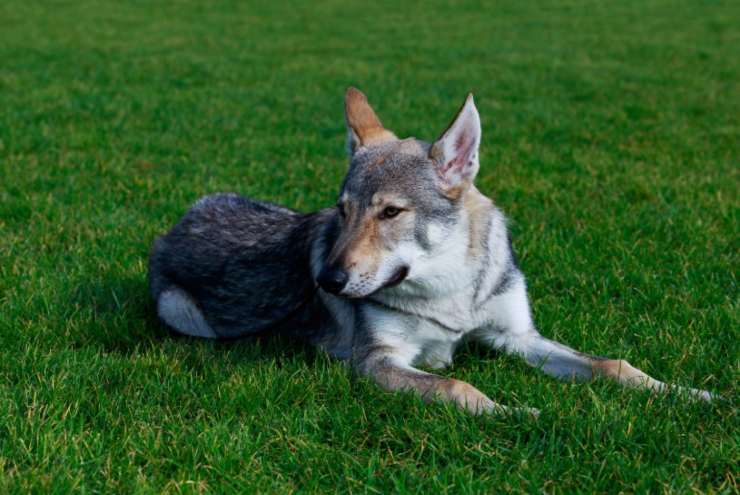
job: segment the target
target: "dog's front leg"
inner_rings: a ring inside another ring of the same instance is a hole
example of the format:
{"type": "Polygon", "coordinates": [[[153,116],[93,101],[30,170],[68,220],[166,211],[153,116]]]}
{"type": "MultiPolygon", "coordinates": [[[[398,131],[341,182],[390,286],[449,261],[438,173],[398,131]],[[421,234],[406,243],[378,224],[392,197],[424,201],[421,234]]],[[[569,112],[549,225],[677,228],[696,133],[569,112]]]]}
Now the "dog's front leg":
{"type": "MultiPolygon", "coordinates": [[[[372,379],[382,388],[388,391],[410,391],[418,393],[426,402],[438,400],[452,403],[464,410],[474,414],[484,414],[512,412],[510,408],[496,403],[473,386],[465,382],[436,375],[413,368],[400,357],[390,352],[386,349],[380,349],[370,353],[366,358],[356,363],[355,368],[357,372],[372,379]]],[[[526,412],[537,413],[530,410],[526,412]]]]}
{"type": "Polygon", "coordinates": [[[707,391],[665,383],[655,379],[626,361],[621,359],[613,359],[581,353],[564,345],[542,337],[538,332],[510,342],[512,350],[524,357],[528,364],[540,368],[547,374],[563,379],[589,379],[597,377],[603,377],[614,380],[625,386],[636,388],[644,388],[654,392],[667,392],[672,391],[685,394],[691,397],[706,400],[710,400],[714,397],[707,391]]]}
{"type": "MultiPolygon", "coordinates": [[[[518,411],[496,403],[472,385],[462,381],[443,377],[414,368],[413,364],[422,351],[423,344],[413,321],[392,311],[366,306],[361,313],[353,344],[352,366],[355,372],[371,379],[386,391],[411,391],[417,393],[426,401],[440,401],[452,403],[464,410],[474,414],[501,413],[518,411]]],[[[523,412],[537,414],[536,410],[522,408],[523,412]]]]}
{"type": "Polygon", "coordinates": [[[494,298],[491,303],[492,322],[475,333],[480,340],[497,348],[522,356],[528,364],[541,369],[547,374],[564,380],[587,380],[597,377],[603,377],[614,380],[625,386],[648,389],[654,392],[664,392],[673,391],[686,394],[690,397],[709,401],[715,397],[708,391],[674,385],[670,385],[655,379],[622,359],[613,359],[585,354],[564,345],[545,338],[537,331],[532,320],[525,286],[522,278],[505,293],[494,298]]]}

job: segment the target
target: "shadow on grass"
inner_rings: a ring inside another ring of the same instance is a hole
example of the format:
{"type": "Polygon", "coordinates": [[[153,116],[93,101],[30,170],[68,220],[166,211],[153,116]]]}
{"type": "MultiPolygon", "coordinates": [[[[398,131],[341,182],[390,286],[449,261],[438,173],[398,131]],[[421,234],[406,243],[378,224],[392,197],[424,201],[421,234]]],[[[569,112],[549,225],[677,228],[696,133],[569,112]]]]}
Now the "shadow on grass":
{"type": "Polygon", "coordinates": [[[246,337],[213,341],[180,335],[165,325],[156,315],[155,305],[149,296],[146,280],[136,277],[111,277],[79,282],[67,304],[71,307],[69,318],[79,322],[70,336],[74,348],[94,348],[106,353],[115,353],[128,356],[149,352],[158,348],[165,349],[172,348],[173,343],[179,351],[191,347],[194,351],[203,352],[205,346],[215,359],[224,358],[252,362],[269,361],[279,363],[284,360],[303,359],[309,364],[315,362],[320,354],[315,348],[296,339],[268,332],[246,337]]]}

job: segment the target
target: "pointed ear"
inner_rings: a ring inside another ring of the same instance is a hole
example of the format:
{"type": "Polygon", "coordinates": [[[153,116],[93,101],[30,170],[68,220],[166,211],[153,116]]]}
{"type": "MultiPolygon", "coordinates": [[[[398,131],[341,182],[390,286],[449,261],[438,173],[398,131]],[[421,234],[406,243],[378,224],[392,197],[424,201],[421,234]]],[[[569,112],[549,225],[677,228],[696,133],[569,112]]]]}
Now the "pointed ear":
{"type": "Polygon", "coordinates": [[[472,183],[479,169],[479,161],[478,157],[481,134],[480,118],[473,99],[473,95],[469,94],[453,121],[432,146],[429,155],[435,165],[438,175],[441,180],[443,189],[452,195],[458,195],[472,183]]]}
{"type": "Polygon", "coordinates": [[[385,129],[372,108],[369,104],[365,95],[355,88],[351,87],[347,90],[345,97],[345,115],[348,131],[348,136],[347,145],[350,155],[354,154],[359,148],[369,146],[383,142],[397,139],[393,133],[385,129]]]}

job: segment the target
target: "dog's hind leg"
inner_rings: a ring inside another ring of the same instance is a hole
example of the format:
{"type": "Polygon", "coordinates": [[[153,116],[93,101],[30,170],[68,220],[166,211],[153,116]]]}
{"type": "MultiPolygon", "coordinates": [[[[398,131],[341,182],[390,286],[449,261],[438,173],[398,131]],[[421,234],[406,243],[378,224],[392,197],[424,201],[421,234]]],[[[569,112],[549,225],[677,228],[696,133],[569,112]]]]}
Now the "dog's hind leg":
{"type": "Polygon", "coordinates": [[[183,290],[177,287],[171,287],[162,292],[157,299],[157,312],[159,317],[171,327],[180,333],[193,337],[210,338],[214,339],[219,337],[206,321],[202,313],[187,293],[183,290]]]}

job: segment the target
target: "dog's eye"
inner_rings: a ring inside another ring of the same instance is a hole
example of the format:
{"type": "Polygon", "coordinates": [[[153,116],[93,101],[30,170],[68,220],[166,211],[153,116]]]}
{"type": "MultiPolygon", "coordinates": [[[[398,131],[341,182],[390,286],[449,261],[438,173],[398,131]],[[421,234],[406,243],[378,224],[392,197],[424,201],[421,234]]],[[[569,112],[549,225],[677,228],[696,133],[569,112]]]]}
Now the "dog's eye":
{"type": "Polygon", "coordinates": [[[387,206],[389,207],[385,207],[380,216],[382,220],[383,219],[393,218],[399,214],[401,210],[399,208],[391,206],[387,206]]]}
{"type": "Polygon", "coordinates": [[[344,207],[344,205],[340,203],[339,202],[336,206],[341,217],[344,218],[345,218],[346,214],[344,207]]]}

